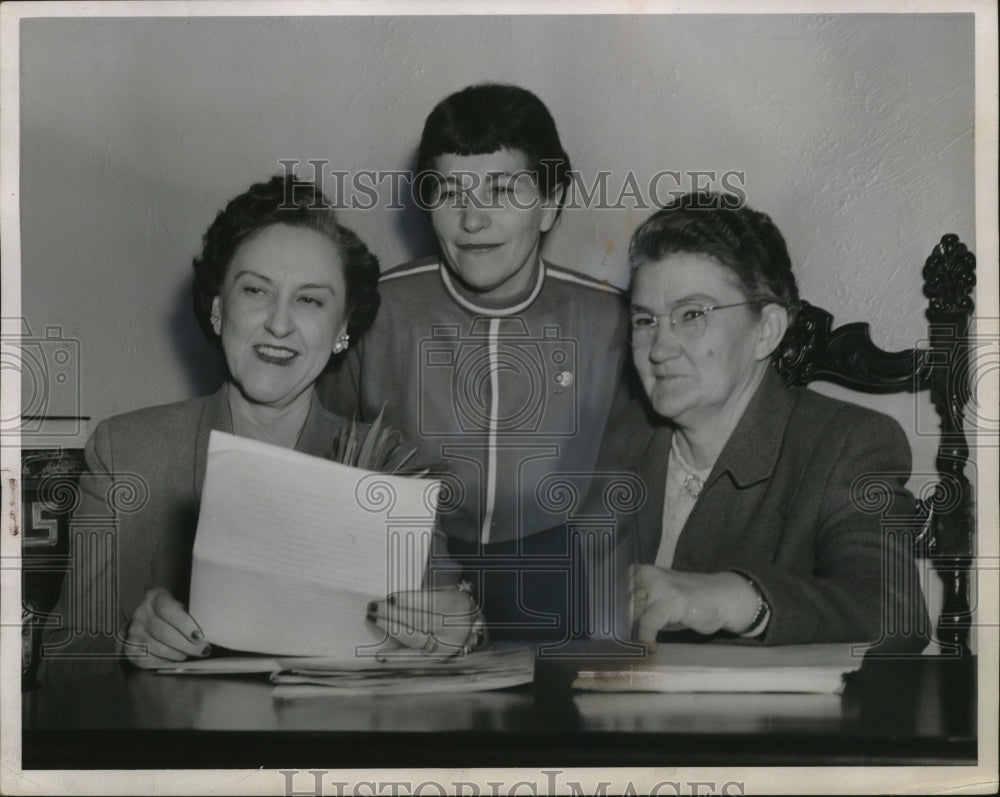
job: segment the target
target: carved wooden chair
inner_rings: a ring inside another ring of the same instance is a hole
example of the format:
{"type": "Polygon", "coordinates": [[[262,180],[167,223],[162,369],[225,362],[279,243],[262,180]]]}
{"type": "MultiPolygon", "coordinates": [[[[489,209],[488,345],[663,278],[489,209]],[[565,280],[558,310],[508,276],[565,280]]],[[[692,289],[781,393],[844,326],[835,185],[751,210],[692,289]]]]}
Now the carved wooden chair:
{"type": "Polygon", "coordinates": [[[969,454],[964,428],[964,409],[970,398],[970,351],[969,328],[973,305],[970,295],[975,284],[975,258],[955,235],[944,235],[927,260],[923,271],[925,296],[930,300],[926,315],[929,323],[928,346],[889,353],[872,344],[867,323],[849,323],[833,329],[831,314],[805,302],[774,365],[788,384],[804,385],[814,380],[824,380],[861,392],[879,394],[928,390],[940,420],[941,435],[936,461],[938,480],[930,497],[917,502],[912,526],[918,529],[915,540],[917,556],[929,562],[944,584],[944,601],[934,637],[944,652],[968,652],[972,614],[968,576],[974,564],[976,528],[971,485],[964,472],[969,454]]]}

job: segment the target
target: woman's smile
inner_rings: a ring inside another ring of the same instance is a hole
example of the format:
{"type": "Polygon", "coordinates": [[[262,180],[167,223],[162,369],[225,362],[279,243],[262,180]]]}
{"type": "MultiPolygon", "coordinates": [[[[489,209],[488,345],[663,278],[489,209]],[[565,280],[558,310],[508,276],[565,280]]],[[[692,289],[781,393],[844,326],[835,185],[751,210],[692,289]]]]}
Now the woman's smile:
{"type": "Polygon", "coordinates": [[[502,243],[470,243],[466,244],[457,244],[457,248],[463,252],[471,254],[483,254],[491,252],[497,249],[503,245],[502,243]]]}
{"type": "Polygon", "coordinates": [[[254,347],[259,358],[265,362],[271,364],[284,366],[289,364],[292,360],[298,356],[298,352],[288,348],[261,344],[254,347]]]}

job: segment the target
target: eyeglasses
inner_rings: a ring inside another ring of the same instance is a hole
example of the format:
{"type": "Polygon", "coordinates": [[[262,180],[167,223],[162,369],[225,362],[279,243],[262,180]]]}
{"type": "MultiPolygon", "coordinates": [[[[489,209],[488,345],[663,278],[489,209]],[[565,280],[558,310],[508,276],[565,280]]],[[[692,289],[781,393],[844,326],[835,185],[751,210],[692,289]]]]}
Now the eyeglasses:
{"type": "Polygon", "coordinates": [[[703,336],[707,328],[707,314],[712,311],[763,303],[771,300],[757,298],[746,302],[721,305],[706,305],[695,303],[684,303],[676,306],[667,314],[657,315],[647,312],[640,311],[631,313],[631,340],[633,345],[643,345],[651,343],[655,339],[661,318],[667,318],[671,327],[679,337],[687,341],[693,341],[703,336]]]}

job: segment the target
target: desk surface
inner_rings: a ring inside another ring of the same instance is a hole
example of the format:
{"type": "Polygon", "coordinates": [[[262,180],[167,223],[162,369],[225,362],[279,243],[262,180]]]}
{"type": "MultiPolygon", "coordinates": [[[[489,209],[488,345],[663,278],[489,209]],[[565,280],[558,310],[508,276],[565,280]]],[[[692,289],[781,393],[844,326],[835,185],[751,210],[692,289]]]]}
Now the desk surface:
{"type": "Polygon", "coordinates": [[[976,762],[976,659],[921,658],[867,661],[841,695],[777,694],[614,694],[571,692],[568,668],[538,665],[534,685],[492,692],[454,694],[274,700],[265,677],[169,676],[138,672],[112,674],[61,687],[48,687],[25,693],[23,707],[23,768],[230,768],[424,766],[444,767],[525,766],[773,765],[968,764],[976,762]]]}

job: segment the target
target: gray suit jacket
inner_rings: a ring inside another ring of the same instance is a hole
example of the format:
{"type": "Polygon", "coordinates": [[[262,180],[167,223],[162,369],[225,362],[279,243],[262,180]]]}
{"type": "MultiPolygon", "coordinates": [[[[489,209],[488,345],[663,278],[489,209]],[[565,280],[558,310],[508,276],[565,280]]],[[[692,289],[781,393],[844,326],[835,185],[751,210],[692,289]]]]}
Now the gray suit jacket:
{"type": "MultiPolygon", "coordinates": [[[[773,610],[762,643],[777,644],[843,641],[881,642],[885,650],[921,650],[926,644],[927,616],[907,535],[916,532],[913,499],[904,486],[910,475],[911,453],[900,425],[885,415],[805,389],[786,387],[774,371],[769,371],[720,455],[678,539],[672,568],[692,572],[739,571],[757,582],[773,610]]],[[[673,429],[666,423],[649,424],[646,411],[636,406],[632,432],[609,447],[603,458],[609,469],[632,468],[645,485],[647,500],[635,513],[619,516],[619,554],[626,561],[654,563],[661,536],[665,478],[673,429]]]]}
{"type": "MultiPolygon", "coordinates": [[[[60,624],[48,626],[43,636],[39,678],[43,683],[98,674],[118,667],[128,621],[150,588],[162,585],[186,606],[188,600],[193,546],[211,430],[232,433],[232,420],[225,388],[210,396],[145,409],[114,417],[99,424],[86,446],[87,472],[81,476],[77,505],[71,522],[71,564],[53,614],[60,624]]],[[[345,420],[325,409],[314,394],[310,411],[295,448],[301,452],[330,459],[345,420]]],[[[412,447],[400,445],[397,455],[401,458],[412,447]]]]}

